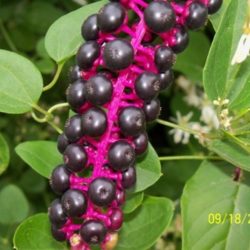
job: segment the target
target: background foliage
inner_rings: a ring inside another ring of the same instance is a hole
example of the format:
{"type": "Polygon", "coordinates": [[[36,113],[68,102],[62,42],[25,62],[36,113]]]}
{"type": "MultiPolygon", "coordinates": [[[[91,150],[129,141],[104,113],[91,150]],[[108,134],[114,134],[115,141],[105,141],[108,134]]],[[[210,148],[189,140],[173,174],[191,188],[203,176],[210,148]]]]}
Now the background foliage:
{"type": "MultiPolygon", "coordinates": [[[[207,223],[208,213],[249,213],[250,202],[249,178],[250,160],[249,114],[250,100],[249,59],[237,66],[231,66],[231,61],[241,35],[246,16],[247,0],[225,0],[221,11],[212,17],[204,30],[190,33],[190,46],[177,60],[174,70],[176,78],[183,76],[191,82],[187,90],[177,83],[160,96],[162,107],[161,119],[170,122],[177,112],[183,117],[191,112],[193,124],[203,124],[200,119],[202,110],[191,102],[190,98],[202,98],[212,106],[212,102],[219,98],[230,100],[226,107],[231,118],[230,129],[224,127],[221,113],[225,107],[221,104],[213,107],[220,124],[219,129],[213,129],[204,142],[191,137],[188,144],[178,144],[169,133],[171,127],[176,129],[175,123],[165,122],[151,124],[148,129],[152,145],[146,156],[138,160],[137,169],[138,181],[135,190],[128,195],[127,203],[123,209],[126,215],[117,250],[164,249],[204,250],[213,249],[249,249],[249,223],[237,225],[227,222],[219,225],[207,223]],[[240,173],[240,178],[235,178],[235,167],[240,173]],[[196,95],[190,95],[190,89],[195,90],[196,95]],[[203,96],[203,88],[207,96],[203,96]],[[240,234],[241,240],[237,240],[240,234]]],[[[56,149],[56,138],[68,115],[68,109],[63,106],[59,109],[50,108],[51,106],[65,101],[65,91],[69,83],[67,72],[74,61],[72,57],[81,43],[80,28],[82,21],[89,15],[96,12],[107,1],[105,0],[82,7],[83,1],[55,0],[18,0],[8,1],[0,0],[0,109],[1,113],[0,130],[0,249],[12,249],[13,243],[19,250],[36,249],[67,249],[66,245],[54,241],[50,236],[48,219],[46,214],[48,205],[54,196],[49,188],[48,179],[52,169],[63,160],[56,149]],[[46,91],[56,83],[52,78],[59,81],[51,91],[46,91]],[[35,123],[33,116],[40,123],[35,123]]],[[[177,121],[180,129],[186,129],[189,124],[187,119],[184,123],[177,121]]]]}

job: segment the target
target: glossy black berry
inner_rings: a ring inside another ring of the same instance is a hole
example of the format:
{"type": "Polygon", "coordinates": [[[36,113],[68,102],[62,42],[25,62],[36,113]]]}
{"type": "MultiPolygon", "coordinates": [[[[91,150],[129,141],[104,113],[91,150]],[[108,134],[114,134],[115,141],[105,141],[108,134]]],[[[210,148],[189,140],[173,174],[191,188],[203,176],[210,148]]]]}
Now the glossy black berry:
{"type": "Polygon", "coordinates": [[[48,210],[49,218],[50,222],[55,225],[59,228],[60,228],[65,224],[67,220],[67,216],[65,214],[63,210],[62,205],[59,199],[55,199],[51,204],[48,210]]]}
{"type": "Polygon", "coordinates": [[[76,56],[77,65],[82,69],[86,70],[92,67],[92,66],[94,62],[98,57],[100,53],[100,48],[97,42],[93,41],[88,41],[84,43],[79,49],[76,56]]]}
{"type": "Polygon", "coordinates": [[[105,178],[97,178],[93,180],[89,186],[88,195],[91,200],[95,205],[100,206],[107,206],[115,199],[116,195],[116,187],[113,181],[109,179],[105,178]]]}
{"type": "Polygon", "coordinates": [[[118,208],[113,208],[110,217],[111,224],[109,228],[111,229],[109,230],[115,231],[119,230],[121,228],[123,221],[123,215],[122,210],[118,208]]]}
{"type": "Polygon", "coordinates": [[[99,11],[98,16],[98,24],[100,28],[100,30],[107,33],[116,31],[123,23],[125,18],[125,10],[121,4],[119,3],[111,3],[107,4],[99,11]]]}
{"type": "Polygon", "coordinates": [[[108,160],[110,165],[114,170],[118,171],[122,171],[128,169],[129,166],[134,163],[135,159],[135,152],[132,146],[127,142],[123,140],[120,140],[112,144],[108,152],[108,160]]]}
{"type": "Polygon", "coordinates": [[[150,122],[153,121],[158,118],[158,117],[160,113],[161,108],[160,107],[160,101],[157,99],[153,99],[153,100],[146,102],[144,102],[143,110],[145,114],[146,120],[146,121],[150,122]]]}
{"type": "Polygon", "coordinates": [[[96,137],[100,136],[106,131],[107,125],[107,119],[106,114],[102,109],[95,107],[93,107],[89,109],[82,115],[82,127],[85,134],[92,137],[96,137]]]}
{"type": "Polygon", "coordinates": [[[149,29],[156,33],[160,33],[165,32],[169,30],[174,26],[175,22],[175,13],[173,9],[169,3],[164,1],[153,1],[155,2],[151,2],[145,10],[144,13],[144,20],[149,29]]]}
{"type": "Polygon", "coordinates": [[[114,71],[124,69],[130,66],[133,62],[134,56],[134,52],[133,48],[129,42],[125,40],[120,39],[116,39],[107,43],[104,48],[104,62],[107,68],[114,71]]]}
{"type": "Polygon", "coordinates": [[[67,90],[67,101],[69,104],[72,110],[73,110],[76,112],[85,104],[86,100],[86,85],[84,80],[80,79],[79,79],[69,86],[67,90]]]}
{"type": "Polygon", "coordinates": [[[136,136],[138,135],[145,130],[145,116],[142,110],[141,109],[136,107],[130,106],[131,107],[126,107],[122,109],[119,115],[118,120],[119,126],[123,134],[127,136],[136,136]]]}
{"type": "Polygon", "coordinates": [[[51,232],[54,239],[58,241],[65,241],[66,239],[66,233],[57,228],[55,225],[51,225],[51,232]]]}
{"type": "Polygon", "coordinates": [[[81,116],[79,115],[74,115],[66,121],[65,125],[64,132],[66,136],[70,142],[75,142],[79,140],[83,135],[83,131],[81,123],[81,116]]]}
{"type": "Polygon", "coordinates": [[[160,90],[164,90],[171,86],[172,82],[173,84],[174,76],[173,72],[170,68],[170,70],[168,70],[164,73],[159,74],[160,86],[160,90]]]}
{"type": "Polygon", "coordinates": [[[84,22],[81,29],[82,36],[86,41],[93,40],[97,40],[99,36],[99,30],[97,20],[97,15],[95,14],[91,15],[90,15],[84,22]]]}
{"type": "Polygon", "coordinates": [[[122,173],[122,186],[126,189],[132,188],[135,185],[136,181],[136,171],[134,166],[130,166],[126,171],[122,173]]]}
{"type": "Polygon", "coordinates": [[[175,55],[172,50],[172,49],[164,45],[161,45],[163,46],[158,47],[155,52],[155,63],[159,71],[160,72],[164,72],[172,67],[174,63],[176,58],[175,59],[175,55]]]}
{"type": "Polygon", "coordinates": [[[213,14],[217,12],[220,8],[222,4],[223,0],[209,0],[207,5],[208,9],[208,13],[211,14],[213,14]]]}
{"type": "Polygon", "coordinates": [[[70,217],[78,217],[82,216],[85,212],[87,207],[87,201],[82,191],[78,190],[70,189],[64,193],[61,199],[61,201],[64,213],[70,217]]]}
{"type": "Polygon", "coordinates": [[[69,73],[69,78],[71,83],[77,81],[79,79],[81,79],[81,71],[78,65],[74,65],[76,66],[71,67],[69,73]]]}
{"type": "Polygon", "coordinates": [[[141,99],[146,100],[150,100],[156,97],[158,94],[160,90],[160,83],[158,75],[155,74],[151,72],[147,72],[147,71],[138,76],[135,82],[135,89],[136,93],[141,99]]]}
{"type": "Polygon", "coordinates": [[[50,178],[50,185],[53,191],[58,194],[62,194],[63,193],[69,188],[70,184],[70,171],[63,165],[58,165],[53,171],[50,178]]]}
{"type": "Polygon", "coordinates": [[[107,233],[107,229],[103,222],[96,220],[86,220],[82,225],[82,226],[80,230],[80,234],[82,238],[86,243],[91,244],[99,244],[104,240],[107,233]]]}
{"type": "Polygon", "coordinates": [[[116,193],[116,200],[121,207],[122,203],[123,205],[125,201],[125,191],[123,190],[117,190],[116,193]]]}
{"type": "Polygon", "coordinates": [[[195,30],[200,28],[205,25],[206,21],[207,21],[208,11],[207,7],[202,3],[197,1],[190,4],[188,9],[189,13],[186,20],[186,23],[189,29],[195,30]]]}
{"type": "Polygon", "coordinates": [[[179,53],[185,50],[188,45],[189,41],[189,38],[188,33],[185,27],[181,26],[176,26],[173,32],[174,42],[175,40],[174,45],[171,46],[172,50],[176,53],[179,53]]]}
{"type": "Polygon", "coordinates": [[[140,134],[136,137],[134,139],[135,153],[138,155],[140,155],[144,153],[145,152],[146,152],[148,145],[148,137],[146,132],[144,132],[140,134]]]}
{"type": "Polygon", "coordinates": [[[77,172],[82,171],[86,165],[88,159],[87,154],[83,147],[83,146],[76,144],[70,144],[66,149],[64,153],[64,160],[66,167],[72,171],[77,172]]]}
{"type": "Polygon", "coordinates": [[[87,86],[86,84],[87,90],[87,98],[92,104],[97,105],[102,105],[110,101],[112,96],[113,89],[112,82],[103,74],[98,74],[98,75],[91,77],[87,82],[87,86]]]}
{"type": "Polygon", "coordinates": [[[60,153],[63,153],[64,152],[66,148],[69,144],[70,143],[68,139],[64,133],[63,133],[59,135],[57,141],[57,148],[60,153]]]}

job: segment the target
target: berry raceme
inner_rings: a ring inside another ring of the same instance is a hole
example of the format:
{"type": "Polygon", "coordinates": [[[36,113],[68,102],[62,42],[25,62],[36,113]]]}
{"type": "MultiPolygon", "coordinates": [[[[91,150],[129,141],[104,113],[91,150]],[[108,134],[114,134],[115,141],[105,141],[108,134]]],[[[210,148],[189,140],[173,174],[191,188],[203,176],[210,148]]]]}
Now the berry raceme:
{"type": "Polygon", "coordinates": [[[160,114],[160,102],[157,97],[161,91],[169,87],[173,81],[173,73],[172,68],[176,59],[176,54],[182,52],[189,44],[188,29],[197,30],[206,23],[208,14],[215,13],[221,6],[223,0],[193,0],[179,1],[156,0],[149,3],[142,0],[121,0],[111,2],[103,6],[98,13],[90,16],[84,21],[81,30],[82,35],[85,41],[80,47],[76,56],[76,65],[70,71],[70,85],[67,91],[67,100],[71,108],[76,114],[69,118],[65,126],[64,133],[58,137],[58,151],[63,154],[64,164],[57,166],[52,173],[50,183],[53,191],[61,197],[53,201],[49,209],[49,218],[52,224],[51,231],[55,239],[59,241],[67,240],[73,249],[79,249],[90,250],[92,244],[99,244],[103,250],[112,250],[117,243],[119,233],[117,231],[121,228],[123,221],[123,215],[121,207],[125,203],[126,189],[132,189],[136,183],[136,156],[146,153],[148,145],[148,137],[146,131],[146,123],[154,121],[160,114]],[[132,21],[127,12],[132,10],[137,17],[132,21]]]}

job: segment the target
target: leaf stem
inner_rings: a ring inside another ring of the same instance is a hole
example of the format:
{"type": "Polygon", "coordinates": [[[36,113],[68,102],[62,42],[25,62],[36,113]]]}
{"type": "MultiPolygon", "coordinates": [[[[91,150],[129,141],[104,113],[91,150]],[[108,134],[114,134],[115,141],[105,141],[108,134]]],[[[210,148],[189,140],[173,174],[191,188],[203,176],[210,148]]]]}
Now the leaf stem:
{"type": "Polygon", "coordinates": [[[50,108],[47,112],[50,114],[55,111],[55,110],[60,108],[69,107],[69,104],[65,102],[66,103],[60,103],[55,105],[50,108]]]}
{"type": "Polygon", "coordinates": [[[17,53],[19,52],[11,38],[8,33],[4,26],[3,22],[0,18],[0,29],[6,42],[12,51],[16,52],[17,53]]]}
{"type": "Polygon", "coordinates": [[[61,128],[60,128],[54,123],[50,121],[46,121],[60,134],[64,133],[63,132],[61,128]]]}
{"type": "Polygon", "coordinates": [[[158,121],[156,122],[165,126],[173,128],[182,130],[187,132],[191,134],[197,135],[201,135],[200,134],[199,132],[186,127],[181,126],[177,124],[163,120],[159,119],[155,120],[158,121]]]}
{"type": "Polygon", "coordinates": [[[45,86],[43,88],[43,92],[44,92],[50,89],[56,84],[58,80],[62,70],[65,63],[64,61],[61,62],[57,64],[57,69],[55,74],[51,82],[45,86]]]}
{"type": "Polygon", "coordinates": [[[179,156],[167,156],[159,157],[159,160],[162,161],[181,160],[221,160],[221,158],[217,156],[213,156],[197,155],[181,155],[179,156]]]}

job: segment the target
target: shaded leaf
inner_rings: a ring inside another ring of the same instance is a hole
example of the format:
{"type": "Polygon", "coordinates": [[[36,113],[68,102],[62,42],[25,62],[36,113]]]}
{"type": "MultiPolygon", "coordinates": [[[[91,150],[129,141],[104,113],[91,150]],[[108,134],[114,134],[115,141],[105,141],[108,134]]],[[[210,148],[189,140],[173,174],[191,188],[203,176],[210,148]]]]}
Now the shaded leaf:
{"type": "Polygon", "coordinates": [[[131,213],[132,212],[141,204],[143,200],[144,194],[142,191],[141,193],[129,194],[127,195],[125,204],[122,209],[125,214],[131,213]]]}
{"type": "Polygon", "coordinates": [[[5,171],[9,164],[10,156],[9,148],[7,143],[2,135],[0,133],[0,175],[5,171]]]}

